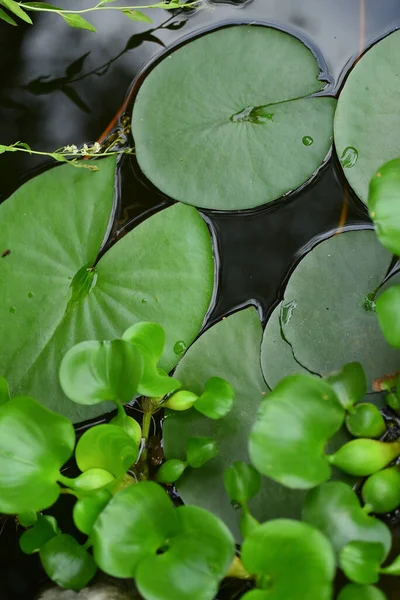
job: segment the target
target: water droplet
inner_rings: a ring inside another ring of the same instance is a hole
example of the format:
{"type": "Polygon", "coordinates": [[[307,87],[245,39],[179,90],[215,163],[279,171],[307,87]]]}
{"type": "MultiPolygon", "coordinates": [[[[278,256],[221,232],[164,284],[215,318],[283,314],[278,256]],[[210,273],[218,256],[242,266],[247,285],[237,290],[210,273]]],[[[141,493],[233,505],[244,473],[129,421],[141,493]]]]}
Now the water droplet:
{"type": "Polygon", "coordinates": [[[30,299],[34,297],[34,293],[33,292],[29,292],[28,294],[28,298],[30,298],[30,299]]]}
{"type": "Polygon", "coordinates": [[[310,136],[304,136],[302,139],[302,143],[306,146],[310,146],[312,145],[314,141],[312,137],[310,136]]]}
{"type": "Polygon", "coordinates": [[[14,314],[16,312],[16,308],[14,307],[10,307],[10,313],[14,314]]]}
{"type": "Polygon", "coordinates": [[[294,309],[297,307],[297,302],[296,300],[292,300],[282,305],[282,307],[281,320],[283,325],[287,325],[292,317],[294,309]]]}
{"type": "Polygon", "coordinates": [[[344,150],[342,155],[340,159],[341,165],[342,163],[343,168],[352,168],[356,163],[358,159],[358,150],[351,146],[347,146],[344,150]]]}
{"type": "Polygon", "coordinates": [[[146,304],[147,303],[147,299],[145,298],[144,297],[141,301],[142,304],[146,304]]]}
{"type": "Polygon", "coordinates": [[[177,341],[174,346],[173,349],[176,355],[180,355],[184,353],[187,348],[187,346],[184,341],[177,341]]]}

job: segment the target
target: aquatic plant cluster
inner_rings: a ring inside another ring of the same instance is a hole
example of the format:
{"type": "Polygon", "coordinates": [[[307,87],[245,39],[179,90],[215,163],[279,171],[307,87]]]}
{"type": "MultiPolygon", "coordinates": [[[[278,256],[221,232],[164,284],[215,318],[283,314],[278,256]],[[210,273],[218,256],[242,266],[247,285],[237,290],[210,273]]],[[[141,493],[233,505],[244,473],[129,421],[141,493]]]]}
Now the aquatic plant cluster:
{"type": "MultiPolygon", "coordinates": [[[[176,203],[146,219],[111,247],[107,246],[120,149],[113,147],[67,145],[53,153],[55,160],[89,168],[75,169],[64,163],[28,181],[0,206],[1,248],[0,332],[8,347],[0,348],[0,512],[16,516],[23,529],[19,544],[26,554],[38,553],[47,576],[64,589],[82,590],[100,569],[112,577],[133,579],[144,600],[213,600],[223,580],[235,577],[245,600],[332,600],[385,600],[379,578],[400,575],[400,557],[393,553],[391,524],[400,506],[400,388],[399,384],[400,294],[398,259],[400,248],[400,143],[392,121],[381,115],[398,115],[399,78],[392,57],[399,54],[400,32],[393,33],[371,48],[352,70],[337,101],[331,94],[314,54],[301,41],[278,29],[255,25],[235,25],[213,30],[169,52],[148,71],[135,96],[132,117],[133,150],[144,176],[176,203]],[[343,228],[316,244],[296,265],[264,330],[255,307],[246,306],[200,333],[213,296],[215,269],[211,232],[198,209],[233,210],[253,208],[279,199],[311,181],[329,154],[334,141],[344,174],[368,211],[376,230],[343,228]],[[80,536],[63,533],[50,509],[63,493],[75,497],[71,516],[80,536]],[[152,461],[150,438],[151,420],[163,413],[163,460],[152,461]],[[111,416],[78,436],[73,425],[115,409],[111,416]],[[372,147],[363,123],[374,121],[381,138],[372,147]],[[133,418],[126,407],[135,405],[142,414],[141,422],[133,418]],[[337,591],[335,580],[339,569],[348,581],[337,591]],[[210,107],[209,89],[218,101],[210,107]],[[185,504],[176,504],[175,488],[185,504]],[[175,118],[179,98],[180,122],[175,118]]],[[[0,2],[18,18],[35,3],[0,2]]],[[[0,150],[34,152],[20,142],[0,150]]],[[[59,11],[68,23],[73,11],[59,11]]]]}

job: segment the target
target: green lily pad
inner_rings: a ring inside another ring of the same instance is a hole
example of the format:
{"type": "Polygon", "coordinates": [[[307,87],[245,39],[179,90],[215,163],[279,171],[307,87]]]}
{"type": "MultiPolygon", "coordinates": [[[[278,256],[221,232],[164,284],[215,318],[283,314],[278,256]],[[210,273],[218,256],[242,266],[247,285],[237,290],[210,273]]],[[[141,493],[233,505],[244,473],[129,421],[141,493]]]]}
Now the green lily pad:
{"type": "Polygon", "coordinates": [[[281,320],[283,335],[292,347],[296,360],[309,370],[322,376],[337,370],[345,363],[360,362],[366,372],[368,391],[372,390],[372,381],[386,373],[396,371],[399,363],[400,353],[388,345],[380,329],[375,310],[375,297],[377,288],[382,284],[388,270],[392,256],[378,242],[372,230],[348,231],[330,238],[319,244],[304,257],[294,271],[287,285],[281,310],[281,320]]]}
{"type": "Polygon", "coordinates": [[[384,547],[381,543],[360,541],[352,541],[345,545],[342,549],[340,553],[339,559],[341,567],[347,578],[356,583],[365,585],[377,583],[379,579],[380,566],[383,560],[385,553],[384,547]]]}
{"type": "MultiPolygon", "coordinates": [[[[262,334],[262,327],[256,310],[251,307],[235,313],[207,330],[190,348],[180,363],[175,375],[183,384],[195,393],[202,394],[207,379],[217,375],[227,380],[235,390],[234,409],[221,420],[210,420],[193,409],[183,412],[169,412],[164,422],[164,446],[167,458],[186,459],[186,448],[188,439],[194,436],[210,436],[216,440],[219,450],[219,455],[199,470],[187,469],[176,485],[185,503],[197,505],[209,510],[221,518],[240,540],[239,523],[241,511],[235,510],[224,487],[224,471],[237,461],[249,462],[248,439],[262,401],[268,390],[262,376],[260,364],[260,349],[262,334]]],[[[299,518],[304,492],[290,490],[273,481],[264,478],[260,492],[249,503],[250,512],[260,521],[278,517],[299,518]]]]}
{"type": "Polygon", "coordinates": [[[334,131],[336,149],[346,177],[354,190],[363,201],[367,202],[370,179],[382,164],[400,155],[400,140],[398,134],[398,124],[400,116],[400,108],[398,100],[400,92],[400,79],[398,75],[400,67],[400,32],[396,31],[372,47],[355,66],[350,74],[340,95],[335,116],[334,131]]]}
{"type": "Polygon", "coordinates": [[[236,25],[212,31],[187,43],[168,55],[152,69],[140,87],[133,107],[132,126],[138,163],[143,172],[160,190],[176,200],[202,207],[228,210],[245,209],[261,205],[279,198],[307,181],[323,162],[330,149],[336,100],[329,97],[309,97],[324,89],[325,83],[319,79],[321,72],[315,56],[303,43],[293,36],[274,28],[256,25],[236,25]]]}
{"type": "Polygon", "coordinates": [[[347,584],[341,591],[337,599],[338,600],[387,600],[386,596],[381,590],[374,586],[369,585],[347,584]]]}
{"type": "Polygon", "coordinates": [[[8,341],[0,346],[0,373],[6,377],[12,394],[27,394],[40,398],[41,402],[77,422],[104,412],[109,405],[77,406],[64,396],[58,380],[58,371],[62,356],[73,346],[80,341],[119,338],[129,326],[141,321],[157,322],[165,328],[166,346],[159,367],[168,372],[177,362],[180,354],[173,350],[177,343],[188,346],[198,334],[212,295],[214,274],[211,240],[206,224],[195,209],[182,205],[171,206],[142,223],[105,253],[93,269],[108,227],[113,208],[115,163],[114,157],[99,162],[99,171],[93,172],[62,165],[30,180],[0,206],[0,224],[3,246],[12,252],[0,263],[0,338],[8,341]]]}

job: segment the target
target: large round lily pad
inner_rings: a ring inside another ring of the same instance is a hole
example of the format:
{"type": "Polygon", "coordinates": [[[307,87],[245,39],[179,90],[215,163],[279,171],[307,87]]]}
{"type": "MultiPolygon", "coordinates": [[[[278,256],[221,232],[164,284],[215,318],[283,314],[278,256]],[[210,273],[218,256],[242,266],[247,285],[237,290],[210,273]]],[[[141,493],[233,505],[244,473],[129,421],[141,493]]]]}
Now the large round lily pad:
{"type": "Polygon", "coordinates": [[[13,394],[28,394],[76,422],[106,411],[105,405],[89,407],[74,404],[63,395],[58,380],[58,371],[62,355],[76,343],[89,339],[107,339],[118,337],[131,325],[140,321],[159,322],[166,330],[166,345],[160,366],[167,372],[177,363],[182,350],[192,342],[200,328],[212,295],[214,270],[211,240],[206,224],[194,208],[181,205],[172,206],[143,222],[110,249],[92,269],[106,233],[113,207],[115,159],[101,160],[98,172],[61,166],[32,179],[0,206],[1,253],[7,248],[10,252],[0,260],[0,337],[5,343],[0,344],[0,373],[8,379],[13,394]]]}
{"type": "Polygon", "coordinates": [[[197,206],[216,209],[246,209],[270,202],[298,187],[311,177],[325,159],[331,145],[336,100],[329,97],[309,97],[324,88],[324,82],[320,80],[320,68],[313,53],[297,38],[274,28],[250,25],[236,25],[210,32],[188,43],[166,56],[147,76],[140,88],[133,109],[132,126],[138,163],[144,174],[163,192],[175,199],[197,206]]]}
{"type": "Polygon", "coordinates": [[[400,153],[400,138],[398,134],[400,115],[400,31],[395,31],[370,49],[363,58],[359,61],[351,72],[340,96],[335,117],[334,130],[336,148],[346,176],[351,186],[363,201],[367,203],[369,182],[374,174],[385,162],[398,157],[400,153]]]}
{"type": "Polygon", "coordinates": [[[374,379],[397,370],[400,357],[400,353],[388,345],[380,329],[375,309],[376,294],[388,271],[392,258],[391,254],[380,245],[372,230],[348,231],[330,238],[319,244],[302,259],[289,280],[283,299],[280,318],[283,335],[292,348],[296,360],[310,371],[322,376],[338,369],[345,363],[359,361],[365,370],[370,391],[374,379]]]}

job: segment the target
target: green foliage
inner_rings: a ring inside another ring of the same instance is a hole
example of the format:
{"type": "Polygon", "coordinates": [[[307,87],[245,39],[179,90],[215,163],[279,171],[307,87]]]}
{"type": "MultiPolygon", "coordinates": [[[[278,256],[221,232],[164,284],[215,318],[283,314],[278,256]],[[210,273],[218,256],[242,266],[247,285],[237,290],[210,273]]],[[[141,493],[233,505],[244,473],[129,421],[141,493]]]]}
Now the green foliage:
{"type": "Polygon", "coordinates": [[[378,297],[376,304],[376,310],[382,331],[387,341],[395,348],[400,348],[400,319],[398,307],[400,306],[400,286],[396,285],[388,288],[378,297]]]}
{"type": "Polygon", "coordinates": [[[88,535],[89,535],[98,516],[108,503],[112,496],[108,490],[103,489],[99,489],[88,495],[83,496],[76,501],[73,510],[73,519],[76,526],[80,531],[88,535]]]}
{"type": "Polygon", "coordinates": [[[386,425],[381,413],[377,407],[370,403],[361,403],[356,405],[350,413],[346,417],[346,426],[350,433],[355,437],[364,437],[377,438],[383,435],[386,430],[386,425]]]}
{"type": "Polygon", "coordinates": [[[193,468],[199,468],[218,455],[218,447],[216,441],[210,437],[195,437],[188,440],[186,451],[188,464],[193,468]]]}
{"type": "Polygon", "coordinates": [[[326,376],[326,381],[331,385],[335,392],[339,401],[346,410],[348,410],[363,398],[367,392],[367,383],[365,373],[361,364],[356,362],[346,364],[339,370],[326,376]]]}
{"type": "Polygon", "coordinates": [[[51,539],[60,533],[56,520],[54,517],[47,515],[39,515],[35,524],[22,534],[19,541],[22,551],[27,554],[31,554],[39,551],[41,547],[51,539]]]}
{"type": "Polygon", "coordinates": [[[72,536],[65,534],[59,534],[46,543],[40,550],[40,558],[45,571],[54,582],[61,587],[75,590],[79,590],[86,586],[96,573],[97,567],[92,557],[72,536]]]}
{"type": "Polygon", "coordinates": [[[358,439],[349,442],[343,446],[334,454],[328,457],[330,463],[347,473],[356,476],[368,476],[382,469],[400,455],[400,440],[391,443],[387,443],[369,439],[358,439]]]}
{"type": "Polygon", "coordinates": [[[355,583],[367,585],[379,582],[379,574],[380,566],[385,556],[385,551],[382,544],[374,542],[356,541],[352,541],[345,545],[340,552],[339,560],[341,568],[347,577],[355,583]]]}
{"type": "Polygon", "coordinates": [[[160,483],[168,484],[175,483],[181,476],[184,472],[187,466],[187,462],[176,459],[169,459],[161,465],[157,472],[156,476],[156,480],[160,483]]]}
{"type": "Polygon", "coordinates": [[[365,505],[369,506],[372,512],[377,513],[386,513],[395,510],[400,504],[400,470],[398,466],[394,466],[385,469],[374,474],[367,479],[362,488],[362,497],[365,505]]]}
{"type": "Polygon", "coordinates": [[[371,180],[370,184],[368,200],[368,207],[370,215],[374,222],[376,233],[381,244],[391,252],[400,256],[400,213],[399,209],[400,203],[400,158],[396,158],[383,165],[377,172],[371,180]]]}
{"type": "Polygon", "coordinates": [[[257,495],[261,486],[261,476],[252,466],[241,461],[237,461],[224,472],[224,484],[228,494],[232,502],[236,502],[245,507],[250,499],[257,495]]]}
{"type": "Polygon", "coordinates": [[[337,600],[387,600],[385,594],[380,590],[374,586],[352,584],[348,584],[340,592],[337,600]]]}

